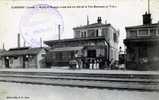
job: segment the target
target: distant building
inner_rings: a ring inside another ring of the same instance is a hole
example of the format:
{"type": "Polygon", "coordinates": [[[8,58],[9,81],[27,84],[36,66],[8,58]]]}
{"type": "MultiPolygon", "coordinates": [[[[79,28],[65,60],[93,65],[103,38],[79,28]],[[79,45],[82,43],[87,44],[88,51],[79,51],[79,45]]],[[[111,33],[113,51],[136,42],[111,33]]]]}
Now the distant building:
{"type": "Polygon", "coordinates": [[[114,62],[118,60],[118,43],[119,31],[117,31],[113,26],[112,28],[111,24],[106,24],[108,23],[103,24],[102,21],[101,17],[98,17],[97,22],[98,23],[89,24],[88,19],[87,21],[87,25],[82,26],[73,28],[74,32],[74,38],[70,39],[53,40],[49,41],[45,41],[44,43],[51,47],[51,49],[47,54],[47,64],[51,66],[68,66],[71,64],[75,64],[76,66],[76,68],[93,69],[103,69],[109,66],[109,64],[114,62]]]}
{"type": "Polygon", "coordinates": [[[19,48],[14,48],[7,51],[0,52],[0,59],[1,65],[0,63],[0,68],[42,68],[46,67],[45,64],[44,54],[46,54],[46,52],[44,48],[37,48],[21,47],[17,47],[19,48]]]}
{"type": "Polygon", "coordinates": [[[126,50],[127,54],[126,61],[126,67],[127,69],[138,70],[154,70],[159,69],[159,23],[156,23],[152,24],[151,21],[151,14],[147,13],[146,12],[143,16],[143,25],[134,26],[128,27],[126,27],[127,36],[124,42],[127,48],[126,50]]]}
{"type": "MultiPolygon", "coordinates": [[[[2,54],[5,50],[4,49],[0,49],[0,54],[2,54]]],[[[1,56],[0,59],[0,65],[4,64],[3,63],[1,56]]]]}

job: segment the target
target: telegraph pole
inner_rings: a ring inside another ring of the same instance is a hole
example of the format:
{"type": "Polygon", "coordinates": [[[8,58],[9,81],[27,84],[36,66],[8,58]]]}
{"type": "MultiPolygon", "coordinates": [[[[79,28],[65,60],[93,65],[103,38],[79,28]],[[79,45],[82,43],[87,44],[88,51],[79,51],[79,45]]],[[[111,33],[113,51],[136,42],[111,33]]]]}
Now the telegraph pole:
{"type": "Polygon", "coordinates": [[[40,46],[42,49],[42,38],[40,38],[40,46]]]}
{"type": "Polygon", "coordinates": [[[150,14],[150,0],[148,0],[148,14],[150,14]]]}
{"type": "Polygon", "coordinates": [[[5,50],[5,44],[3,42],[3,50],[5,50]]]}
{"type": "Polygon", "coordinates": [[[60,30],[60,23],[58,26],[58,39],[60,40],[61,35],[60,30]]]}
{"type": "Polygon", "coordinates": [[[87,25],[89,25],[89,17],[87,15],[87,25]]]}

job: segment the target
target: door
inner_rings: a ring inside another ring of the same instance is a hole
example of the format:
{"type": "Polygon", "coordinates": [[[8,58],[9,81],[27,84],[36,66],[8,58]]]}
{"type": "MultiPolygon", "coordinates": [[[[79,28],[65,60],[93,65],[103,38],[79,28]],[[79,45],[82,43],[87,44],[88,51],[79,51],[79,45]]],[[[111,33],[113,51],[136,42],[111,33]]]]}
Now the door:
{"type": "Polygon", "coordinates": [[[9,59],[5,58],[5,64],[6,68],[9,68],[9,59]]]}
{"type": "Polygon", "coordinates": [[[96,50],[88,50],[87,53],[87,57],[94,58],[96,57],[96,50]]]}

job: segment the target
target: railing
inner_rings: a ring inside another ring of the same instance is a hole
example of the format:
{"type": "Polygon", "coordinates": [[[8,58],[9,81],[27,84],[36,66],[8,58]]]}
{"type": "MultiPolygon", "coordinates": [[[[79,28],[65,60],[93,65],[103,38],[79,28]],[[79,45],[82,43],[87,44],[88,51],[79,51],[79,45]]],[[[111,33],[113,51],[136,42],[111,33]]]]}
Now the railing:
{"type": "Polygon", "coordinates": [[[159,28],[146,28],[142,29],[132,29],[134,30],[130,29],[132,30],[127,30],[127,38],[136,38],[149,37],[154,37],[159,36],[159,28]]]}

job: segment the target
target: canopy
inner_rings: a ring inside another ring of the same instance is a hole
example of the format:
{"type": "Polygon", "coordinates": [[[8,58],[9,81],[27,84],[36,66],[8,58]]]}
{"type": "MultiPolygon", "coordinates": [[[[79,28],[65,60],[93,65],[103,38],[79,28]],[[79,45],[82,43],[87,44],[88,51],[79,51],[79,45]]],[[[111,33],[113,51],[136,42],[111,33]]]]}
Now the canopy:
{"type": "Polygon", "coordinates": [[[50,51],[54,51],[52,52],[56,51],[75,51],[82,50],[84,48],[81,46],[77,46],[79,47],[65,47],[55,48],[50,51]]]}

